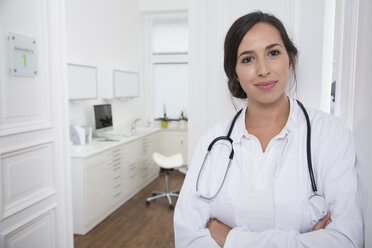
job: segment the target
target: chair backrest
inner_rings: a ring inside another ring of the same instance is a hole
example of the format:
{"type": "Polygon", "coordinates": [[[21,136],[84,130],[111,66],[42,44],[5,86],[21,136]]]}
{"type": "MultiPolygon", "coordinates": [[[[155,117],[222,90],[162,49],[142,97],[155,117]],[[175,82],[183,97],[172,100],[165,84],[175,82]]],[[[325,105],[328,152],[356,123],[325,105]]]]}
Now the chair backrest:
{"type": "Polygon", "coordinates": [[[165,156],[159,153],[155,152],[152,155],[153,158],[155,162],[159,167],[167,169],[177,168],[182,166],[183,164],[183,157],[181,153],[179,153],[169,156],[165,156]]]}

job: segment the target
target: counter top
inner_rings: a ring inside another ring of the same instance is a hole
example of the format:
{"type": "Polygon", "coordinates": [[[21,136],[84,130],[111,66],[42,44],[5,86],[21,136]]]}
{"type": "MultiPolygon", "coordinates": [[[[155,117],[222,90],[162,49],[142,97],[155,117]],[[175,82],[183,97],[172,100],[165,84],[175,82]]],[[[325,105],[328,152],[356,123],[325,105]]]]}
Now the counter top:
{"type": "Polygon", "coordinates": [[[164,132],[176,132],[187,133],[188,131],[188,129],[187,128],[181,129],[177,127],[168,127],[166,128],[162,128],[161,131],[164,132]]]}
{"type": "Polygon", "coordinates": [[[115,132],[115,136],[108,138],[94,138],[90,144],[86,145],[77,146],[73,144],[70,149],[70,158],[86,158],[88,157],[115,147],[144,137],[151,134],[161,131],[161,128],[148,128],[136,130],[138,135],[132,136],[127,135],[128,132],[122,133],[124,134],[119,136],[120,132],[115,132]]]}

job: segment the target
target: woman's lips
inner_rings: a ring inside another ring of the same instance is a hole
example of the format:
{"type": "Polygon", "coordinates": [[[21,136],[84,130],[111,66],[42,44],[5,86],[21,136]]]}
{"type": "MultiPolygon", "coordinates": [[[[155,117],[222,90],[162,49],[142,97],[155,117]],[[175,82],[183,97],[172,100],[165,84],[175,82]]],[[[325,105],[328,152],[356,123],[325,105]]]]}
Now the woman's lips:
{"type": "Polygon", "coordinates": [[[271,89],[276,85],[277,81],[269,81],[265,82],[261,82],[256,84],[253,84],[261,90],[269,90],[271,89]]]}

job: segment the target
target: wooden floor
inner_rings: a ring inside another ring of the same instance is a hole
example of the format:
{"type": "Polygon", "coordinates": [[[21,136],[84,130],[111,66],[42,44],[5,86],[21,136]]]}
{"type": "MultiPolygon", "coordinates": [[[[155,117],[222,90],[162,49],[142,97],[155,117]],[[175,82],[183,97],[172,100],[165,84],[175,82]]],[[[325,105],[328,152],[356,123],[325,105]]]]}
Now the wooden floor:
{"type": "MultiPolygon", "coordinates": [[[[106,219],[85,235],[74,235],[74,244],[75,248],[140,248],[170,248],[174,247],[173,216],[174,211],[170,210],[166,198],[162,198],[151,202],[150,206],[146,206],[146,198],[151,196],[153,190],[158,191],[165,191],[164,172],[161,175],[132,198],[124,204],[106,219]]],[[[184,179],[184,174],[177,171],[171,173],[170,178],[170,189],[173,190],[175,189],[180,190],[184,179]]]]}

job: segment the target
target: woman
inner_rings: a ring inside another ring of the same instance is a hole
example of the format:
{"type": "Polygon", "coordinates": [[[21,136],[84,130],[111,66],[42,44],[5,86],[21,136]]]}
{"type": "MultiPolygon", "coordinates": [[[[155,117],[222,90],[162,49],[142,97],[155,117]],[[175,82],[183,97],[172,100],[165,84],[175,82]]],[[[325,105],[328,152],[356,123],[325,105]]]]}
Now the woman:
{"type": "Polygon", "coordinates": [[[353,142],[350,132],[337,118],[313,109],[302,109],[301,103],[286,94],[287,85],[291,76],[295,77],[297,50],[290,40],[282,23],[274,16],[260,12],[254,12],[239,18],[228,31],[225,41],[224,68],[228,78],[229,91],[235,97],[247,100],[247,105],[233,120],[229,120],[214,127],[200,139],[193,158],[176,206],[174,222],[176,247],[351,247],[363,247],[363,226],[360,205],[353,142]],[[308,127],[311,132],[311,140],[307,137],[309,133],[308,127]]]}

